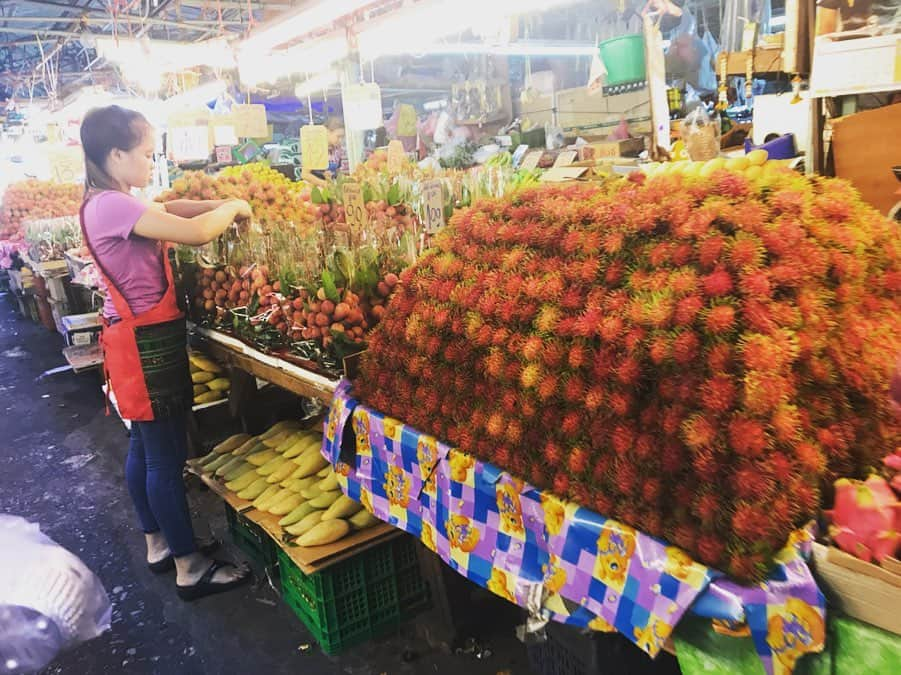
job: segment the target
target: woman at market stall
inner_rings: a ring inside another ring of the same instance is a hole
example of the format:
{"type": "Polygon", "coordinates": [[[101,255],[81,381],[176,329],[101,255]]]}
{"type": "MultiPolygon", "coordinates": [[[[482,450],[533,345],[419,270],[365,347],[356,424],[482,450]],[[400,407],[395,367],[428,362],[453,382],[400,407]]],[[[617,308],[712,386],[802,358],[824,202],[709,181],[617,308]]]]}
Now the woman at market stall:
{"type": "Polygon", "coordinates": [[[147,187],[153,173],[154,131],[142,114],[113,105],[89,111],[80,130],[86,165],[86,191],[81,213],[82,232],[106,287],[102,338],[106,376],[123,418],[132,420],[129,452],[126,461],[126,481],[147,543],[147,563],[157,573],[175,568],[178,596],[187,601],[234,588],[250,579],[249,568],[207,558],[209,551],[198,550],[186,499],[182,472],[186,457],[186,414],[193,398],[186,351],[186,327],[183,313],[178,305],[169,254],[172,243],[200,246],[214,239],[236,220],[251,218],[251,207],[242,200],[194,202],[187,200],[152,205],[131,195],[131,189],[147,187]]]}

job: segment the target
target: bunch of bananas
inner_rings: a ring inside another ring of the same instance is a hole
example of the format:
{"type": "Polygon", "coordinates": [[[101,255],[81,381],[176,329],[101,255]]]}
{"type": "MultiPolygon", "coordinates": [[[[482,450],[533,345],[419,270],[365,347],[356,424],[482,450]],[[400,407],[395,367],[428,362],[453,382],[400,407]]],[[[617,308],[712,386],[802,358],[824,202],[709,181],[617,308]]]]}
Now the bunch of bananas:
{"type": "Polygon", "coordinates": [[[505,151],[501,151],[489,158],[485,164],[486,166],[507,167],[512,167],[513,161],[512,155],[505,151]]]}

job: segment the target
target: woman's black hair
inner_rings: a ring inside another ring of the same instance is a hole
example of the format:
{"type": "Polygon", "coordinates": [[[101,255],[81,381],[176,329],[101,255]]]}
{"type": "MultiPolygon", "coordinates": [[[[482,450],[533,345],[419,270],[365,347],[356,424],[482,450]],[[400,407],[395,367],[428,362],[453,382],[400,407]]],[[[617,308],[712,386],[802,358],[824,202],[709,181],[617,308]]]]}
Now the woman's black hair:
{"type": "Polygon", "coordinates": [[[129,152],[140,144],[150,124],[141,113],[114,105],[92,109],[86,114],[80,129],[81,142],[85,157],[86,193],[91,190],[119,190],[122,188],[107,174],[106,163],[110,153],[114,148],[129,152]]]}

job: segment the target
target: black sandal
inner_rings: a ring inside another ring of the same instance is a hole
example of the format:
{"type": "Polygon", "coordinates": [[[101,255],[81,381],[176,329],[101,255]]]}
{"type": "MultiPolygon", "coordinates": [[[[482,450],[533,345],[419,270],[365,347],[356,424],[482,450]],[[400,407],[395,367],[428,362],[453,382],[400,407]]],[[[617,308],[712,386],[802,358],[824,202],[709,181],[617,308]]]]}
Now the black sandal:
{"type": "MultiPolygon", "coordinates": [[[[155,574],[163,574],[175,569],[174,557],[170,553],[168,556],[158,561],[152,563],[148,563],[148,567],[151,572],[155,574]]],[[[218,550],[222,543],[219,539],[212,538],[203,543],[198,540],[197,550],[206,556],[210,556],[218,550]]]]}
{"type": "Polygon", "coordinates": [[[237,567],[234,563],[218,560],[214,560],[208,569],[197,583],[189,586],[177,585],[177,593],[182,600],[188,602],[194,601],[204,597],[228,591],[238,587],[250,581],[252,577],[249,571],[245,576],[230,582],[221,583],[213,582],[213,577],[218,570],[228,567],[237,567]]]}

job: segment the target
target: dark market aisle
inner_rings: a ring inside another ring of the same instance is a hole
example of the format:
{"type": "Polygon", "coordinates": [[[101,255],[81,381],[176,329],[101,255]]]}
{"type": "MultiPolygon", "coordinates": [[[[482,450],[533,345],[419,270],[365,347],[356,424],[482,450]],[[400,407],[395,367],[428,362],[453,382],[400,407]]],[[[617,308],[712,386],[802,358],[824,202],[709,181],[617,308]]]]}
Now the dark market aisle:
{"type": "MultiPolygon", "coordinates": [[[[181,602],[174,593],[174,574],[156,577],[146,569],[142,539],[136,528],[122,473],[128,438],[118,418],[105,416],[98,375],[67,372],[41,377],[44,372],[64,364],[61,337],[19,317],[9,296],[0,296],[0,437],[0,513],[18,515],[39,524],[45,533],[78,556],[100,577],[114,605],[112,631],[63,655],[46,670],[47,674],[92,675],[111,673],[164,673],[181,675],[260,672],[277,673],[376,675],[415,674],[528,675],[524,648],[511,637],[491,637],[492,657],[483,660],[434,652],[418,642],[410,625],[395,637],[365,645],[337,659],[323,655],[299,621],[263,581],[243,589],[189,605],[181,602]]],[[[197,520],[208,520],[215,536],[226,538],[222,505],[213,494],[192,489],[190,498],[197,520]]],[[[240,553],[228,546],[222,556],[240,558],[240,553]]]]}

